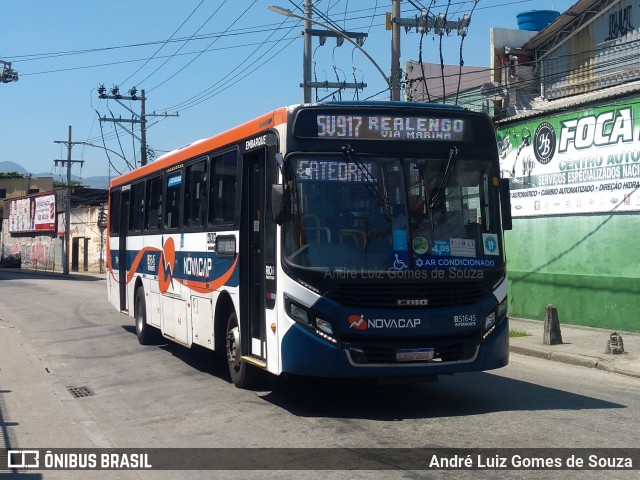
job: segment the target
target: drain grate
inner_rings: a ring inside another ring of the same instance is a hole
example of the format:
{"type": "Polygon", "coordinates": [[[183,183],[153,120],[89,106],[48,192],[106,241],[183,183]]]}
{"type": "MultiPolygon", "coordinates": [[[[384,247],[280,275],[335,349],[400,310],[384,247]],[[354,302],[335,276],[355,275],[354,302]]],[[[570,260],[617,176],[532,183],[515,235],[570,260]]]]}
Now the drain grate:
{"type": "Polygon", "coordinates": [[[90,396],[94,396],[94,392],[89,387],[85,386],[79,386],[81,387],[73,386],[67,386],[66,389],[70,392],[73,397],[78,398],[90,396]]]}

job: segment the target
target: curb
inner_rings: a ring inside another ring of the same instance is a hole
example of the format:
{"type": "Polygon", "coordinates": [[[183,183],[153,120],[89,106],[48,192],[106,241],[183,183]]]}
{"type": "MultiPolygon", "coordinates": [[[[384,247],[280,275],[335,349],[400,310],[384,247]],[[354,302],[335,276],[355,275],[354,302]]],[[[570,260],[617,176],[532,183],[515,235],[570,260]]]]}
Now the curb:
{"type": "Polygon", "coordinates": [[[0,273],[13,273],[18,274],[39,275],[74,280],[90,279],[101,280],[105,278],[105,273],[101,274],[92,272],[75,272],[65,275],[63,272],[46,270],[38,270],[27,268],[4,268],[0,267],[0,273]]]}
{"type": "Polygon", "coordinates": [[[577,354],[552,352],[545,350],[519,346],[515,345],[510,345],[510,353],[514,353],[573,365],[593,368],[634,378],[640,379],[640,373],[620,369],[612,366],[605,360],[600,358],[577,354]]]}

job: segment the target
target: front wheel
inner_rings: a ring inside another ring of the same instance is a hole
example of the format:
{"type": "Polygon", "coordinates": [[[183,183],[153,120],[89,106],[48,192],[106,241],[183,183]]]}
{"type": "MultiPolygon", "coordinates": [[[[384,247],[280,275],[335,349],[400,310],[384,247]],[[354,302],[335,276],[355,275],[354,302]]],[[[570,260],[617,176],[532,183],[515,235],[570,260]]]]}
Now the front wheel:
{"type": "Polygon", "coordinates": [[[226,353],[229,371],[233,384],[239,388],[249,388],[254,380],[254,373],[253,368],[242,359],[242,352],[240,338],[240,330],[236,313],[234,312],[229,317],[227,326],[226,343],[226,353]]]}

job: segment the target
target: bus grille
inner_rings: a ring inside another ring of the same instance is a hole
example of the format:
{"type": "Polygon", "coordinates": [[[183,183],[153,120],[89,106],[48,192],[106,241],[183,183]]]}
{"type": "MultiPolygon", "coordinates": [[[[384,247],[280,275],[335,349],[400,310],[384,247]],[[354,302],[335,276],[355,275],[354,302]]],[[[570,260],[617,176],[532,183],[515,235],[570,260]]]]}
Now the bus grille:
{"type": "Polygon", "coordinates": [[[479,343],[479,334],[470,334],[461,337],[449,338],[412,338],[408,341],[399,339],[381,338],[366,339],[353,337],[342,338],[342,343],[353,363],[362,365],[373,364],[403,364],[396,361],[396,351],[400,349],[413,348],[434,348],[434,359],[426,362],[452,362],[468,360],[474,357],[479,343]]]}
{"type": "Polygon", "coordinates": [[[424,308],[463,305],[474,303],[488,293],[481,283],[447,283],[427,284],[421,283],[401,284],[367,284],[363,285],[349,284],[339,285],[326,294],[327,298],[341,305],[352,307],[369,308],[424,308]],[[410,300],[409,304],[400,305],[398,300],[410,300]],[[421,301],[426,300],[426,305],[422,303],[411,303],[416,300],[421,301]]]}

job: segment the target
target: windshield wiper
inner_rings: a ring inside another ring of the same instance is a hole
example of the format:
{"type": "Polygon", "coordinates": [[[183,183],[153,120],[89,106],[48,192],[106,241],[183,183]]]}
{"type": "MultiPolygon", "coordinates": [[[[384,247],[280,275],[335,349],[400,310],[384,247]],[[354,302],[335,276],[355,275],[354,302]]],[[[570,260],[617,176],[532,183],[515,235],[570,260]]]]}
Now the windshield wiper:
{"type": "Polygon", "coordinates": [[[384,209],[389,219],[391,217],[390,210],[390,203],[386,191],[381,190],[377,184],[371,180],[372,176],[371,173],[365,164],[360,160],[359,160],[355,151],[349,144],[345,144],[341,148],[346,161],[355,164],[363,176],[365,186],[373,198],[377,201],[378,205],[384,209]]]}
{"type": "Polygon", "coordinates": [[[431,232],[434,233],[434,228],[433,209],[439,206],[441,202],[443,189],[448,183],[454,170],[455,164],[457,159],[458,149],[454,146],[450,150],[447,164],[436,192],[430,200],[429,205],[429,213],[431,232]]]}

